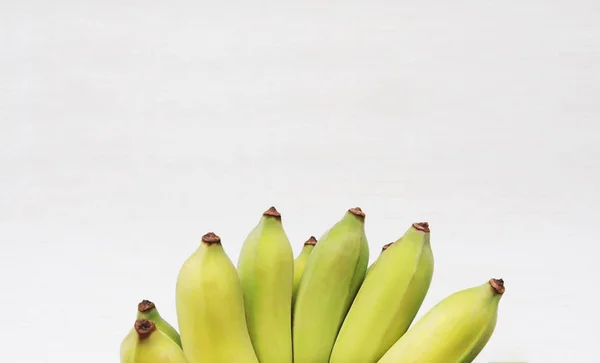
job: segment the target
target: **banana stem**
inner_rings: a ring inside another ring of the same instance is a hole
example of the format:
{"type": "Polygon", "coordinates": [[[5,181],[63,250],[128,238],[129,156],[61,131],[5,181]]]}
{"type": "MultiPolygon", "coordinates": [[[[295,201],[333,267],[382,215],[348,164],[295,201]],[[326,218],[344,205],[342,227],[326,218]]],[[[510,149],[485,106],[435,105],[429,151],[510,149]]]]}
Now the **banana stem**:
{"type": "Polygon", "coordinates": [[[381,253],[382,253],[394,243],[395,242],[391,242],[386,244],[382,247],[381,253]]]}
{"type": "Polygon", "coordinates": [[[208,232],[208,233],[202,236],[202,242],[208,245],[216,244],[220,244],[221,242],[221,240],[219,236],[212,232],[208,232]]]}
{"type": "Polygon", "coordinates": [[[354,215],[364,220],[365,217],[365,213],[362,211],[360,207],[354,207],[356,208],[351,208],[347,211],[354,215]]]}
{"type": "Polygon", "coordinates": [[[494,289],[497,294],[503,294],[505,291],[504,283],[503,279],[499,279],[491,278],[489,282],[492,288],[494,289]]]}
{"type": "Polygon", "coordinates": [[[273,217],[276,219],[281,220],[281,215],[274,206],[272,206],[262,214],[264,215],[262,216],[273,217]]]}
{"type": "Polygon", "coordinates": [[[148,300],[142,300],[138,305],[138,311],[143,313],[151,310],[155,308],[155,304],[152,302],[148,300]]]}
{"type": "Polygon", "coordinates": [[[317,239],[313,236],[311,236],[304,244],[304,246],[312,245],[312,246],[316,245],[317,241],[317,239]]]}
{"type": "Polygon", "coordinates": [[[134,327],[140,339],[144,339],[148,337],[152,334],[156,328],[155,324],[152,321],[144,319],[139,319],[135,321],[134,327]]]}
{"type": "Polygon", "coordinates": [[[413,227],[418,230],[426,233],[430,233],[429,224],[428,222],[420,222],[416,223],[413,223],[413,227]]]}

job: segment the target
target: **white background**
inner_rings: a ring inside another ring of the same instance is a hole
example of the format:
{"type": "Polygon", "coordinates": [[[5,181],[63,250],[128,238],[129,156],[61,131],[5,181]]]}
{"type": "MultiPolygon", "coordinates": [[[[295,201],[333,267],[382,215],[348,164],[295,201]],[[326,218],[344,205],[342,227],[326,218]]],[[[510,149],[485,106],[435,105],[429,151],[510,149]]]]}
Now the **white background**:
{"type": "Polygon", "coordinates": [[[296,255],[311,233],[318,237],[351,207],[360,205],[367,214],[366,225],[373,261],[384,244],[401,236],[413,221],[430,221],[436,266],[433,283],[419,316],[448,294],[501,276],[507,282],[495,335],[476,361],[598,362],[598,240],[600,165],[600,4],[594,1],[423,1],[407,2],[254,2],[250,5],[230,2],[74,1],[3,1],[0,13],[0,242],[2,362],[75,362],[102,363],[118,361],[118,346],[134,321],[136,305],[143,298],[154,300],[163,316],[176,325],[175,283],[178,270],[208,230],[219,234],[229,255],[236,263],[241,242],[266,208],[274,204],[280,211],[296,255]]]}

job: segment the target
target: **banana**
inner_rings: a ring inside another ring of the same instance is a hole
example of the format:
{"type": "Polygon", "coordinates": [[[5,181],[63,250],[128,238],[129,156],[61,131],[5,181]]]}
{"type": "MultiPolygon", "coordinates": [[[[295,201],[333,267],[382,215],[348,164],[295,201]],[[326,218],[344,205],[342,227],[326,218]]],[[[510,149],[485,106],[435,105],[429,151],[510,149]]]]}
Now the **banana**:
{"type": "Polygon", "coordinates": [[[176,308],[183,350],[189,363],[258,363],[248,332],[245,315],[242,289],[236,268],[223,249],[220,237],[211,232],[203,235],[201,245],[184,263],[178,275],[176,287],[176,308]]]}
{"type": "Polygon", "coordinates": [[[416,315],[428,291],[434,271],[434,259],[430,244],[430,232],[428,223],[414,223],[397,242],[386,245],[366,277],[343,323],[332,352],[330,363],[375,363],[408,329],[416,315]]]}
{"type": "Polygon", "coordinates": [[[181,348],[169,337],[159,329],[152,321],[144,319],[138,319],[131,330],[123,340],[120,347],[120,363],[187,363],[185,356],[181,348]]]}
{"type": "Polygon", "coordinates": [[[393,244],[393,242],[392,242],[385,244],[382,248],[381,253],[380,251],[380,255],[367,269],[367,275],[371,269],[379,259],[381,255],[387,248],[393,244]]]}
{"type": "Polygon", "coordinates": [[[300,253],[294,262],[294,269],[293,288],[292,303],[292,307],[294,306],[298,288],[300,281],[304,271],[307,260],[318,240],[312,235],[304,244],[302,249],[300,253]]]}
{"type": "Polygon", "coordinates": [[[249,334],[258,359],[262,363],[292,363],[291,309],[294,262],[292,247],[283,227],[280,214],[274,206],[264,212],[260,220],[247,237],[242,246],[237,267],[243,293],[246,318],[249,334]]]}
{"type": "Polygon", "coordinates": [[[505,290],[503,279],[491,279],[484,284],[456,292],[442,300],[417,321],[414,326],[387,351],[378,363],[419,363],[423,362],[434,363],[469,363],[473,361],[485,346],[493,334],[496,325],[499,303],[505,290]]]}
{"type": "Polygon", "coordinates": [[[180,336],[176,329],[165,320],[162,317],[159,313],[154,303],[148,300],[143,300],[138,304],[138,308],[137,319],[144,319],[152,321],[156,326],[156,328],[160,330],[174,341],[181,347],[181,341],[180,336]]]}
{"type": "Polygon", "coordinates": [[[352,208],[347,211],[342,219],[335,224],[321,237],[308,258],[302,278],[299,285],[294,311],[293,324],[294,363],[328,363],[332,348],[341,325],[364,278],[369,258],[369,249],[364,227],[365,215],[360,208],[352,208]]]}

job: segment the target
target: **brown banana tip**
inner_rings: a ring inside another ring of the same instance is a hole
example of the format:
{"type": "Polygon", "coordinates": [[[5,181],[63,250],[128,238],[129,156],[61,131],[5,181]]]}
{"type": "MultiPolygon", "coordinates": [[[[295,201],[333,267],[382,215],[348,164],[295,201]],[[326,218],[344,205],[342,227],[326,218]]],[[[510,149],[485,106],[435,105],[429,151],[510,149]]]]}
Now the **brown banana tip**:
{"type": "Polygon", "coordinates": [[[145,312],[155,308],[155,304],[152,302],[148,300],[142,300],[138,305],[138,311],[141,312],[145,312]]]}
{"type": "Polygon", "coordinates": [[[503,279],[497,279],[493,278],[489,280],[489,282],[492,287],[498,294],[502,294],[505,292],[505,288],[503,279]]]}
{"type": "Polygon", "coordinates": [[[139,319],[135,321],[134,327],[140,339],[143,339],[151,335],[152,333],[156,328],[155,324],[152,321],[144,319],[139,319]]]}
{"type": "Polygon", "coordinates": [[[312,236],[305,242],[304,243],[305,246],[311,245],[312,246],[316,245],[317,241],[317,239],[313,236],[312,236]]]}
{"type": "Polygon", "coordinates": [[[364,219],[365,218],[365,214],[361,209],[360,207],[353,207],[355,208],[351,208],[347,211],[356,216],[364,219]]]}
{"type": "Polygon", "coordinates": [[[391,242],[386,244],[382,247],[382,252],[384,251],[394,243],[395,242],[391,242]]]}
{"type": "Polygon", "coordinates": [[[281,215],[274,206],[272,206],[262,214],[265,216],[273,217],[277,219],[281,219],[281,215]]]}
{"type": "Polygon", "coordinates": [[[220,237],[216,235],[216,234],[212,232],[209,232],[202,236],[202,242],[209,245],[216,244],[220,243],[221,241],[220,237]]]}
{"type": "Polygon", "coordinates": [[[427,222],[420,222],[416,223],[413,223],[413,227],[418,230],[426,233],[430,233],[429,223],[427,222]]]}

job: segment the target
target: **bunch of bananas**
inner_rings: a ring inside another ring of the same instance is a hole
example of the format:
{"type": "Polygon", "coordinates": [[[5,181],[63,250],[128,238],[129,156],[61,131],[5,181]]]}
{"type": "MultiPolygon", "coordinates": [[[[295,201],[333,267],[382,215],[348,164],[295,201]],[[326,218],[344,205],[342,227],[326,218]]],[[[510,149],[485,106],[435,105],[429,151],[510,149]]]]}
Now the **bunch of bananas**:
{"type": "Polygon", "coordinates": [[[493,278],[480,285],[459,291],[445,298],[411,326],[430,287],[434,270],[434,260],[430,242],[430,229],[428,223],[413,223],[398,240],[384,246],[376,261],[368,267],[369,249],[364,227],[365,213],[359,208],[352,208],[317,241],[313,236],[307,241],[298,257],[294,260],[292,248],[283,226],[280,213],[272,206],[262,216],[243,244],[237,268],[224,251],[220,237],[211,232],[204,235],[199,247],[184,263],[179,273],[176,288],[176,304],[179,332],[161,317],[153,303],[147,300],[141,301],[133,328],[121,343],[120,351],[121,363],[405,363],[471,363],[489,340],[495,328],[499,302],[504,292],[503,280],[493,278]]]}

